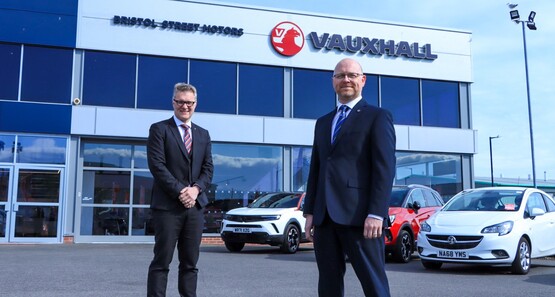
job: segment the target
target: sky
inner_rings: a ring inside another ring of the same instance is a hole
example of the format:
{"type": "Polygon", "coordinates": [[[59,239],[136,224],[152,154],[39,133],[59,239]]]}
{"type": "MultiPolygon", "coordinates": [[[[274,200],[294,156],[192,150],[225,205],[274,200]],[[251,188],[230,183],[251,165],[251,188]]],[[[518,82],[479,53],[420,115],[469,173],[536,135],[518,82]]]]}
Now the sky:
{"type": "Polygon", "coordinates": [[[555,0],[531,0],[514,2],[522,19],[527,19],[530,11],[536,11],[536,31],[525,29],[532,122],[532,134],[530,129],[522,26],[511,21],[506,0],[468,0],[464,1],[438,0],[411,1],[405,0],[372,1],[368,0],[237,0],[212,2],[274,8],[295,11],[350,17],[354,18],[468,31],[472,33],[472,49],[473,82],[471,86],[473,127],[477,132],[477,152],[474,156],[475,176],[490,178],[489,137],[500,136],[492,141],[494,177],[529,179],[532,175],[532,159],[530,135],[533,134],[536,181],[555,180],[555,81],[555,21],[555,0]]]}

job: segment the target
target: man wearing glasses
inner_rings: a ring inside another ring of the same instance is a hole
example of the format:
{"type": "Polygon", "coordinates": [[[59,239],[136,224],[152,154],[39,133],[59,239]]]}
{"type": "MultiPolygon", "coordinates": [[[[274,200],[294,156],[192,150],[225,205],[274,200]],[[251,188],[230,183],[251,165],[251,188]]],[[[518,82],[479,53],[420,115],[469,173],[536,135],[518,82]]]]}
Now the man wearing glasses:
{"type": "Polygon", "coordinates": [[[388,207],[395,171],[395,146],[396,138],[391,114],[385,110],[368,104],[361,96],[366,79],[360,64],[351,58],[342,59],[336,66],[332,80],[339,103],[336,109],[318,119],[316,123],[311,161],[304,206],[304,214],[306,218],[305,230],[307,238],[314,241],[314,248],[319,273],[318,292],[319,296],[339,297],[344,295],[344,275],[346,270],[345,255],[348,257],[362,286],[365,296],[390,296],[389,286],[385,270],[385,246],[383,236],[383,231],[388,213],[388,207]]]}
{"type": "Polygon", "coordinates": [[[199,252],[204,222],[203,209],[208,202],[205,192],[210,185],[213,175],[213,165],[211,151],[211,139],[208,131],[190,121],[197,105],[197,92],[195,87],[189,84],[177,83],[174,88],[172,105],[173,103],[174,117],[151,125],[147,145],[148,165],[154,179],[151,204],[152,218],[155,234],[154,257],[149,267],[147,289],[147,297],[166,296],[167,280],[170,266],[176,245],[178,250],[179,269],[178,276],[178,288],[180,296],[196,296],[199,252]]]}

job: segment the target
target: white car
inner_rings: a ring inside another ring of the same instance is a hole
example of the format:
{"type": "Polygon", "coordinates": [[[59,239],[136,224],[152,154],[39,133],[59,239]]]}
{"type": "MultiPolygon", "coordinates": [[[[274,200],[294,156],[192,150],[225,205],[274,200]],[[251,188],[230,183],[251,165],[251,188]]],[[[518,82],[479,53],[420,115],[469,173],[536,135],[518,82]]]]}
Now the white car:
{"type": "Polygon", "coordinates": [[[514,274],[525,274],[529,271],[532,258],[545,257],[555,254],[555,200],[544,192],[534,188],[506,187],[491,187],[465,190],[452,197],[445,206],[422,224],[418,238],[418,250],[422,265],[428,269],[440,269],[443,263],[456,263],[498,265],[509,265],[514,274]]]}
{"type": "Polygon", "coordinates": [[[277,192],[264,195],[256,199],[246,207],[232,209],[225,214],[222,222],[220,235],[227,249],[232,252],[237,252],[241,251],[246,243],[267,244],[274,246],[280,246],[283,253],[295,253],[298,249],[301,242],[306,242],[304,229],[305,221],[302,210],[302,205],[304,197],[304,193],[285,192],[277,192]]]}

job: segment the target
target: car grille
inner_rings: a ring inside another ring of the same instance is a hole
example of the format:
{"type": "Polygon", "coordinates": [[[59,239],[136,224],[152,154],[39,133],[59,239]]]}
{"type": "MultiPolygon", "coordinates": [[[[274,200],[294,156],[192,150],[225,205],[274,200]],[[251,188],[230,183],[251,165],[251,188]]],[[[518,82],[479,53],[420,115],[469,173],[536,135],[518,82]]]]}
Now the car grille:
{"type": "Polygon", "coordinates": [[[227,224],[226,227],[231,228],[262,228],[262,226],[261,225],[251,224],[227,224]]]}
{"type": "Polygon", "coordinates": [[[426,237],[431,245],[437,248],[450,249],[454,250],[463,249],[470,249],[476,247],[480,243],[484,236],[471,236],[449,235],[427,235],[426,237]]]}
{"type": "Polygon", "coordinates": [[[229,221],[242,222],[255,222],[266,221],[269,219],[265,216],[255,216],[233,215],[228,215],[224,218],[229,221]]]}

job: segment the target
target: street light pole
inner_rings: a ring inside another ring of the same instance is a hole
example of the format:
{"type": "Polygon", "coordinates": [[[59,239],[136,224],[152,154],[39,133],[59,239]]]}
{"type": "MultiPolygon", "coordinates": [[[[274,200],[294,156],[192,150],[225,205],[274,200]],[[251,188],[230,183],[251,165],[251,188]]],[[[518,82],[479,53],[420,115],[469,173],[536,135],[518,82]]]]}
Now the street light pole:
{"type": "MultiPolygon", "coordinates": [[[[510,10],[511,19],[517,23],[520,23],[522,27],[523,41],[524,50],[525,68],[526,81],[527,97],[528,108],[529,128],[531,151],[532,168],[533,186],[535,188],[537,188],[536,177],[535,162],[534,145],[533,130],[530,93],[529,80],[528,70],[527,51],[525,31],[525,24],[531,30],[536,30],[537,28],[534,21],[535,16],[537,12],[531,11],[527,21],[525,20],[520,20],[518,10],[510,10]]],[[[513,9],[516,5],[512,7],[513,9]]]]}
{"type": "Polygon", "coordinates": [[[492,139],[495,139],[500,137],[499,134],[498,136],[492,137],[490,135],[489,140],[490,158],[490,162],[491,180],[491,185],[493,188],[494,184],[494,179],[493,164],[492,147],[492,139]]]}

